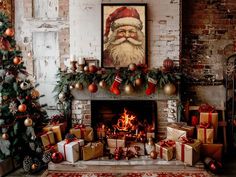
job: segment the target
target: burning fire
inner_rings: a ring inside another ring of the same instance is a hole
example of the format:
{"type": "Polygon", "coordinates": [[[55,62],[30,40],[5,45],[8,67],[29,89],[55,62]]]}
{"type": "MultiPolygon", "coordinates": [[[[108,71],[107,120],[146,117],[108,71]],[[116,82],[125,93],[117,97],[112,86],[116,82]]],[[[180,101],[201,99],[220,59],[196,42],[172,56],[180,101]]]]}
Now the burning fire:
{"type": "Polygon", "coordinates": [[[132,120],[133,122],[136,118],[136,116],[130,113],[125,109],[124,110],[124,111],[120,118],[118,120],[116,125],[114,125],[114,128],[119,130],[120,131],[127,131],[131,129],[133,129],[131,128],[135,125],[132,124],[132,120]]]}

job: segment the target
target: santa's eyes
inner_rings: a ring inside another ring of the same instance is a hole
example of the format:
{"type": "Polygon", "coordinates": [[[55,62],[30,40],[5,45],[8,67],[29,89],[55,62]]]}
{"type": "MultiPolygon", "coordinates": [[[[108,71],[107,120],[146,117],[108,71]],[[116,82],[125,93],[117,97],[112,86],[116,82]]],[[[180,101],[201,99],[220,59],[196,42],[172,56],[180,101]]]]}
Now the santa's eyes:
{"type": "Polygon", "coordinates": [[[120,29],[122,30],[118,30],[118,33],[123,34],[128,33],[132,34],[137,32],[134,30],[124,30],[120,29]]]}

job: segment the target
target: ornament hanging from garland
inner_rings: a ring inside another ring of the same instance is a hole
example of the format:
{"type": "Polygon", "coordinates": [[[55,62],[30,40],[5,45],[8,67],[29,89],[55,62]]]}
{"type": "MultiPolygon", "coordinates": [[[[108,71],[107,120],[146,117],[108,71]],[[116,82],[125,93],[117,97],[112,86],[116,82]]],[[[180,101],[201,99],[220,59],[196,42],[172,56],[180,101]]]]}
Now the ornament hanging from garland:
{"type": "Polygon", "coordinates": [[[4,34],[7,36],[12,37],[13,37],[15,33],[13,28],[7,28],[4,34]]]}
{"type": "Polygon", "coordinates": [[[142,86],[143,82],[144,81],[140,78],[137,78],[135,81],[135,86],[139,87],[142,86]]]}
{"type": "Polygon", "coordinates": [[[95,65],[90,65],[88,69],[89,72],[92,73],[96,73],[98,69],[97,68],[95,65]]]}
{"type": "Polygon", "coordinates": [[[134,87],[130,84],[126,84],[128,85],[125,85],[124,89],[125,93],[129,95],[134,93],[134,87]]]}
{"type": "Polygon", "coordinates": [[[98,88],[96,84],[94,83],[90,84],[88,87],[88,91],[92,93],[93,93],[97,92],[98,88]]]}
{"type": "Polygon", "coordinates": [[[83,90],[83,84],[79,82],[78,82],[74,85],[75,89],[82,90],[83,90]]]}
{"type": "Polygon", "coordinates": [[[20,64],[22,60],[21,57],[17,56],[15,58],[14,56],[13,62],[15,65],[19,65],[20,64]]]}
{"type": "Polygon", "coordinates": [[[164,93],[169,96],[171,96],[175,94],[176,92],[176,88],[174,84],[173,83],[169,83],[165,85],[164,88],[164,93]]]}
{"type": "Polygon", "coordinates": [[[173,59],[172,61],[169,57],[163,61],[163,66],[165,70],[166,71],[170,71],[174,66],[174,64],[173,59]]]}
{"type": "Polygon", "coordinates": [[[104,89],[108,86],[107,85],[105,81],[103,80],[99,82],[99,86],[104,89]]]}
{"type": "Polygon", "coordinates": [[[131,71],[135,71],[137,67],[138,66],[134,63],[131,63],[128,67],[129,70],[131,71]]]}

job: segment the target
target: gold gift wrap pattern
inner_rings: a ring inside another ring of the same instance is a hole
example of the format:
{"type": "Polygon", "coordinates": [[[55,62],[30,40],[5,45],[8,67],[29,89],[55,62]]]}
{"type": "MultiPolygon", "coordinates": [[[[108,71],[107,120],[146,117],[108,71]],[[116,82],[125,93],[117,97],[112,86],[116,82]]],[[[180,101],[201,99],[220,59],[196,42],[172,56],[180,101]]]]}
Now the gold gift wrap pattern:
{"type": "Polygon", "coordinates": [[[211,143],[211,144],[213,143],[214,135],[214,129],[212,128],[204,128],[198,127],[197,130],[197,139],[201,141],[203,143],[211,143]]]}
{"type": "Polygon", "coordinates": [[[62,140],[61,125],[48,125],[42,129],[44,130],[42,131],[47,131],[45,132],[49,131],[52,131],[54,134],[56,141],[57,142],[62,141],[62,140]]]}
{"type": "Polygon", "coordinates": [[[83,160],[89,160],[94,159],[100,157],[104,156],[103,155],[103,144],[100,142],[95,142],[93,143],[89,143],[83,147],[82,148],[82,152],[83,160]]]}
{"type": "Polygon", "coordinates": [[[158,155],[160,158],[168,161],[173,159],[174,158],[175,150],[175,142],[173,141],[167,140],[163,140],[155,144],[156,148],[156,153],[157,151],[158,155]]]}
{"type": "Polygon", "coordinates": [[[54,133],[51,131],[49,131],[40,136],[41,138],[42,143],[44,147],[51,146],[49,145],[54,145],[56,142],[54,137],[54,133]]]}

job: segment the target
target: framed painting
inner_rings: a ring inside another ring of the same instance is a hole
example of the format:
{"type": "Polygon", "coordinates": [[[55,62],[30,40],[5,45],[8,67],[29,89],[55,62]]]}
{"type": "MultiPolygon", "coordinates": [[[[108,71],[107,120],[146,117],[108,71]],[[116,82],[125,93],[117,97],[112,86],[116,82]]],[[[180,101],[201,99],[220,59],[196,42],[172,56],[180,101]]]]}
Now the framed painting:
{"type": "Polygon", "coordinates": [[[101,61],[102,67],[108,68],[113,67],[119,68],[120,67],[128,67],[129,64],[134,63],[138,65],[147,65],[147,4],[102,4],[102,41],[102,54],[101,61]]]}

